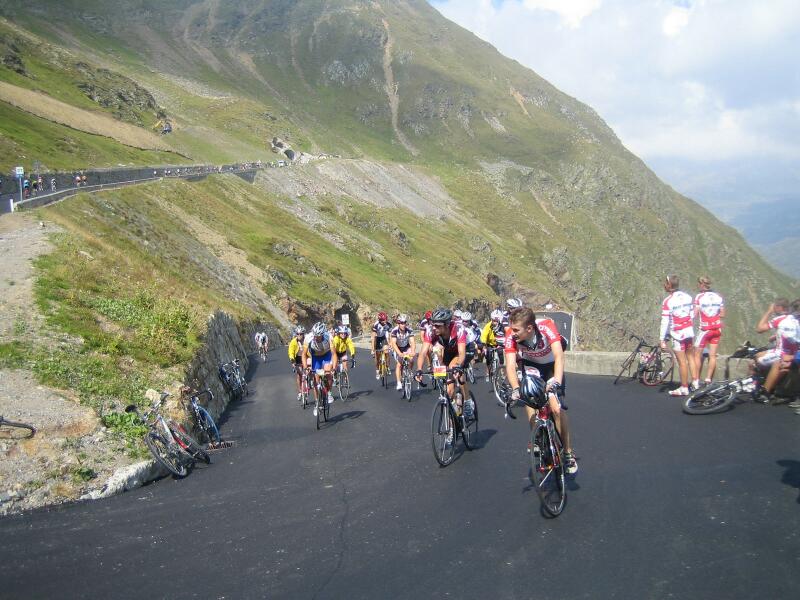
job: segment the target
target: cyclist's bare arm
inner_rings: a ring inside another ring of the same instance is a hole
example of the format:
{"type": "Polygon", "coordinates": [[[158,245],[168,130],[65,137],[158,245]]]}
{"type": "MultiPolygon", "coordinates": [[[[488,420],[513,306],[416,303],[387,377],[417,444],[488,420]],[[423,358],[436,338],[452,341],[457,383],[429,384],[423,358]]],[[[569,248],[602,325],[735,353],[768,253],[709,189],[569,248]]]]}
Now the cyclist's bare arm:
{"type": "Polygon", "coordinates": [[[767,310],[761,318],[758,323],[755,330],[759,333],[763,333],[769,331],[769,321],[774,311],[774,304],[770,304],[767,310]]]}
{"type": "Polygon", "coordinates": [[[423,369],[425,358],[428,354],[430,352],[431,344],[430,342],[423,342],[422,350],[419,354],[417,361],[417,370],[420,371],[423,369]]]}

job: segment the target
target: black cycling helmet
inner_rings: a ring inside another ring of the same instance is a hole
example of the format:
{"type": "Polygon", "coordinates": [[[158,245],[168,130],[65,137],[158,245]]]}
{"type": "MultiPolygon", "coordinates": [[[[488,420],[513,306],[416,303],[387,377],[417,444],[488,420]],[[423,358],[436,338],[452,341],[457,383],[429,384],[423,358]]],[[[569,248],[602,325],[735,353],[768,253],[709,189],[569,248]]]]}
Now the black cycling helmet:
{"type": "Polygon", "coordinates": [[[531,375],[524,375],[520,386],[521,400],[530,407],[538,409],[543,407],[547,403],[546,384],[542,378],[531,375]]]}
{"type": "Polygon", "coordinates": [[[431,321],[435,323],[440,322],[446,323],[451,321],[453,315],[452,311],[446,308],[441,308],[441,307],[434,310],[431,317],[431,321]]]}

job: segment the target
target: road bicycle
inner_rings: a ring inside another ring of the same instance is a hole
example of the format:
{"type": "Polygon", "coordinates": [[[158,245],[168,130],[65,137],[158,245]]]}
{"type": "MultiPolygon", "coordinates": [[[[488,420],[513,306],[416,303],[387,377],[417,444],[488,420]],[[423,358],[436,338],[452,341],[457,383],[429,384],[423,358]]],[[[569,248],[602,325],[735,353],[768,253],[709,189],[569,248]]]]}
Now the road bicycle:
{"type": "MultiPolygon", "coordinates": [[[[337,368],[333,375],[333,386],[336,387],[338,395],[341,401],[345,401],[348,400],[350,393],[350,383],[348,370],[345,367],[345,360],[340,360],[337,365],[337,368]]],[[[355,360],[351,358],[350,361],[350,368],[354,368],[355,364],[355,360]]]]}
{"type": "Polygon", "coordinates": [[[36,432],[36,428],[31,425],[19,422],[10,421],[1,416],[0,417],[0,439],[5,438],[19,439],[30,438],[34,436],[36,432]]]}
{"type": "Polygon", "coordinates": [[[266,363],[268,356],[268,352],[266,344],[259,344],[259,355],[262,360],[262,362],[266,363]]]}
{"type": "MultiPolygon", "coordinates": [[[[711,414],[720,412],[726,409],[739,397],[748,397],[755,400],[765,376],[758,373],[745,377],[732,380],[728,378],[730,374],[730,360],[743,358],[754,360],[756,355],[771,348],[772,346],[754,347],[747,341],[726,359],[725,376],[724,380],[711,383],[691,393],[685,400],[682,407],[684,413],[695,415],[711,414]]],[[[786,375],[775,390],[777,394],[788,396],[799,393],[796,371],[786,375]]]]}
{"type": "Polygon", "coordinates": [[[380,376],[381,384],[384,388],[388,388],[389,384],[390,371],[389,366],[389,361],[388,357],[389,349],[387,345],[383,349],[379,350],[380,354],[380,358],[378,371],[380,376]]]}
{"type": "Polygon", "coordinates": [[[315,395],[315,407],[313,413],[316,420],[316,430],[320,430],[322,422],[328,422],[330,413],[330,404],[328,398],[329,391],[324,382],[325,373],[324,369],[317,369],[316,372],[317,379],[314,385],[315,395]]]}
{"type": "Polygon", "coordinates": [[[137,405],[129,405],[124,412],[135,413],[143,423],[147,424],[148,432],[143,436],[146,445],[156,461],[177,477],[185,477],[188,472],[188,464],[200,461],[210,464],[210,455],[188,433],[183,426],[160,414],[160,406],[170,394],[163,391],[160,398],[154,402],[149,410],[143,415],[139,414],[137,405]]]}
{"type": "Polygon", "coordinates": [[[206,395],[209,402],[213,402],[213,393],[208,389],[198,392],[193,392],[188,403],[187,410],[192,417],[195,425],[195,430],[199,432],[199,441],[210,446],[219,444],[221,440],[218,428],[213,418],[206,408],[199,404],[200,397],[206,395]]]}
{"type": "MultiPolygon", "coordinates": [[[[556,386],[552,392],[544,392],[537,398],[528,400],[529,405],[536,409],[530,440],[530,457],[531,463],[529,476],[539,498],[544,511],[554,517],[560,515],[566,505],[566,468],[563,443],[548,405],[549,393],[555,393],[564,411],[567,407],[563,403],[560,387],[556,386]]],[[[512,410],[513,402],[509,399],[505,404],[507,417],[517,419],[512,410]]],[[[540,380],[540,389],[545,390],[545,382],[540,380]]]]}
{"type": "Polygon", "coordinates": [[[459,435],[466,449],[471,450],[475,449],[477,441],[478,421],[478,406],[471,391],[465,401],[459,377],[464,371],[462,367],[449,368],[443,365],[433,366],[433,370],[425,374],[431,374],[439,396],[433,411],[431,424],[432,440],[432,447],[435,458],[441,466],[448,466],[453,460],[455,456],[455,446],[459,435]],[[456,385],[452,399],[447,390],[449,384],[456,385]]]}
{"type": "Polygon", "coordinates": [[[295,369],[301,369],[301,381],[300,396],[299,400],[302,407],[304,409],[311,404],[311,391],[313,388],[313,378],[309,369],[304,369],[296,364],[295,369]]]}
{"type": "Polygon", "coordinates": [[[624,375],[632,380],[636,379],[646,386],[658,386],[668,380],[672,382],[674,369],[674,356],[670,350],[662,351],[660,344],[652,345],[636,335],[631,335],[629,340],[637,340],[637,345],[625,359],[622,364],[619,372],[614,381],[615,386],[624,375]]]}
{"type": "Polygon", "coordinates": [[[499,406],[505,407],[505,399],[511,390],[507,380],[505,369],[505,364],[501,348],[498,347],[492,351],[491,368],[490,383],[499,406]]]}
{"type": "Polygon", "coordinates": [[[400,380],[402,387],[402,397],[411,402],[412,394],[412,386],[414,379],[414,375],[411,363],[413,357],[407,356],[403,356],[401,360],[401,367],[400,380]]]}
{"type": "Polygon", "coordinates": [[[241,398],[247,396],[248,392],[248,385],[241,368],[240,360],[237,358],[230,362],[221,364],[218,369],[219,375],[225,387],[233,396],[241,398]]]}

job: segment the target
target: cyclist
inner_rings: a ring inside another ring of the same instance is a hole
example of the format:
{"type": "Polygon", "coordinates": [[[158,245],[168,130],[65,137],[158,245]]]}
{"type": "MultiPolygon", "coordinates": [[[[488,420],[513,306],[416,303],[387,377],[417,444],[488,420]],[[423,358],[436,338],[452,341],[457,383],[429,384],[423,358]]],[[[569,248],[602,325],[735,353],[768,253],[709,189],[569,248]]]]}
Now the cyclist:
{"type": "Polygon", "coordinates": [[[294,330],[294,336],[290,342],[288,348],[288,355],[290,363],[295,373],[298,393],[298,401],[301,397],[303,366],[303,343],[305,335],[305,327],[298,325],[294,330]]]}
{"type": "Polygon", "coordinates": [[[693,390],[699,387],[697,367],[693,354],[693,333],[694,303],[692,297],[679,289],[679,279],[677,275],[666,275],[664,282],[664,290],[669,294],[662,303],[662,314],[660,330],[661,349],[667,349],[667,340],[671,337],[675,354],[678,361],[681,383],[680,387],[669,391],[670,396],[687,396],[690,392],[688,383],[691,372],[693,390]]]}
{"type": "Polygon", "coordinates": [[[416,352],[416,348],[414,332],[408,325],[408,316],[405,314],[399,314],[395,320],[396,325],[391,331],[389,336],[390,344],[396,363],[395,372],[397,381],[396,390],[402,390],[401,367],[404,356],[409,358],[409,368],[413,368],[413,359],[416,352]]]}
{"type": "Polygon", "coordinates": [[[484,344],[486,349],[485,354],[487,369],[486,382],[488,383],[492,375],[489,371],[493,362],[493,354],[497,353],[500,367],[504,367],[504,354],[503,350],[506,334],[506,327],[502,324],[503,316],[503,311],[499,309],[494,309],[490,315],[490,321],[486,323],[481,332],[480,340],[484,344]]]}
{"type": "MultiPolygon", "coordinates": [[[[384,347],[388,347],[388,336],[391,326],[388,321],[388,317],[386,313],[382,311],[377,314],[377,319],[372,327],[371,340],[371,355],[375,357],[376,379],[380,379],[380,352],[384,352],[384,347]]],[[[388,354],[386,356],[387,365],[390,369],[390,360],[388,354]]]]}
{"type": "Polygon", "coordinates": [[[355,368],[355,362],[356,348],[350,336],[349,326],[340,324],[337,328],[335,337],[333,339],[333,350],[336,355],[337,361],[343,361],[343,367],[346,372],[348,369],[348,363],[346,359],[346,355],[349,351],[350,357],[350,366],[355,368]]]}
{"type": "MultiPolygon", "coordinates": [[[[315,396],[317,396],[317,385],[322,381],[328,404],[333,403],[334,399],[331,393],[332,373],[338,362],[336,355],[332,351],[332,340],[324,323],[320,321],[315,324],[309,334],[305,337],[303,345],[303,360],[305,364],[311,358],[311,369],[314,374],[315,388],[315,396]],[[323,370],[324,374],[321,379],[317,374],[317,370],[323,370]]],[[[315,405],[314,412],[315,417],[317,409],[315,405]]]]}
{"type": "Polygon", "coordinates": [[[764,383],[754,395],[755,400],[764,403],[768,402],[770,397],[782,375],[781,368],[781,363],[788,362],[787,368],[783,372],[789,368],[792,358],[784,362],[784,357],[797,352],[796,344],[798,324],[797,318],[789,312],[790,304],[786,298],[778,298],[772,303],[756,326],[756,332],[763,333],[774,329],[775,347],[756,355],[756,362],[754,367],[767,373],[764,383]]]}
{"type": "Polygon", "coordinates": [[[477,343],[480,338],[480,331],[473,319],[472,313],[468,311],[463,311],[461,322],[465,330],[467,338],[466,355],[465,367],[469,365],[475,360],[478,355],[478,350],[477,343]]]}
{"type": "MultiPolygon", "coordinates": [[[[416,380],[420,383],[424,358],[428,353],[434,352],[442,356],[442,364],[450,368],[466,366],[466,332],[462,326],[453,320],[453,312],[445,308],[437,308],[432,314],[431,320],[433,328],[433,332],[430,341],[424,341],[417,363],[416,380]]],[[[447,394],[454,395],[454,384],[449,384],[447,394]]],[[[464,397],[468,398],[468,391],[464,385],[464,397]]],[[[459,411],[463,408],[458,406],[459,411]]]]}
{"type": "Polygon", "coordinates": [[[708,368],[704,383],[708,384],[712,381],[716,369],[717,351],[723,325],[722,320],[725,316],[725,308],[723,298],[711,289],[711,281],[709,277],[703,276],[697,279],[700,291],[695,297],[694,301],[695,311],[699,317],[699,334],[695,340],[694,358],[698,380],[702,370],[702,357],[704,349],[708,345],[708,368]]]}
{"type": "MultiPolygon", "coordinates": [[[[531,385],[535,376],[545,381],[549,407],[560,435],[564,443],[565,452],[564,459],[567,472],[573,474],[577,472],[578,467],[572,445],[566,412],[562,411],[557,392],[558,390],[565,391],[564,354],[562,338],[554,322],[550,318],[538,319],[530,308],[517,307],[510,312],[510,329],[504,343],[506,376],[512,389],[511,402],[517,402],[522,396],[520,388],[522,384],[531,385]],[[520,382],[520,375],[525,380],[520,382]]],[[[535,410],[526,404],[525,408],[531,429],[535,422],[535,410]]]]}

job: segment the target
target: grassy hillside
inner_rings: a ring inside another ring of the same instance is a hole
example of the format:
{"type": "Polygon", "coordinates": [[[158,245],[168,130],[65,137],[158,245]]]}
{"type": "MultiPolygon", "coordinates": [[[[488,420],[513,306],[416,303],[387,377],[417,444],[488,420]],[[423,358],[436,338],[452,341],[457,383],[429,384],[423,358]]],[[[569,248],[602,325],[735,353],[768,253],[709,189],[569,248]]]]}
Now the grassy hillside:
{"type": "MultiPolygon", "coordinates": [[[[90,221],[69,202],[52,211],[78,237],[113,226],[118,235],[103,238],[109,252],[139,255],[143,265],[156,260],[188,298],[195,298],[196,281],[205,289],[197,307],[225,306],[242,316],[264,311],[267,304],[336,306],[350,301],[363,307],[393,307],[416,310],[465,298],[499,299],[486,282],[494,279],[537,302],[552,300],[579,317],[582,348],[614,348],[632,332],[654,335],[664,273],[677,272],[690,289],[698,274],[709,274],[729,303],[728,347],[747,335],[764,306],[776,295],[797,296],[797,284],[772,269],[735,233],[693,202],[672,191],[627,150],[594,111],[442,17],[423,0],[373,2],[364,0],[190,0],[154,1],[9,0],[2,5],[0,80],[45,93],[62,101],[150,131],[158,115],[167,115],[176,128],[166,139],[172,149],[194,161],[271,159],[266,140],[278,135],[300,150],[322,151],[407,167],[414,177],[439,181],[452,201],[446,221],[399,209],[377,208],[364,198],[387,184],[377,174],[347,188],[353,175],[342,161],[339,173],[325,175],[333,191],[315,194],[316,174],[298,193],[261,179],[256,185],[211,179],[201,184],[161,184],[102,198],[114,209],[92,209],[90,221]],[[195,257],[223,253],[235,264],[236,278],[202,267],[195,257]],[[103,89],[131,99],[126,105],[108,101],[103,89]],[[306,202],[314,220],[294,209],[306,202]]],[[[98,164],[164,162],[165,154],[132,149],[112,140],[69,129],[1,104],[0,135],[10,161],[38,158],[50,166],[75,167],[98,164]]]]}

